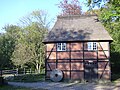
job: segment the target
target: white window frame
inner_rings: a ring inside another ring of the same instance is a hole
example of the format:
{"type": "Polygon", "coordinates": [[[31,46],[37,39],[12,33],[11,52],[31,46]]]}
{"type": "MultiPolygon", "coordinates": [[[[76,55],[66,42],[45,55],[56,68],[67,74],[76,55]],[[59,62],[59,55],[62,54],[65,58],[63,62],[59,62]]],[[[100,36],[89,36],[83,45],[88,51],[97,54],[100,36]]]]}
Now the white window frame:
{"type": "Polygon", "coordinates": [[[87,45],[88,51],[92,51],[90,50],[94,51],[97,50],[97,42],[88,42],[87,45]]]}
{"type": "Polygon", "coordinates": [[[57,43],[57,51],[66,51],[66,43],[57,43]]]}

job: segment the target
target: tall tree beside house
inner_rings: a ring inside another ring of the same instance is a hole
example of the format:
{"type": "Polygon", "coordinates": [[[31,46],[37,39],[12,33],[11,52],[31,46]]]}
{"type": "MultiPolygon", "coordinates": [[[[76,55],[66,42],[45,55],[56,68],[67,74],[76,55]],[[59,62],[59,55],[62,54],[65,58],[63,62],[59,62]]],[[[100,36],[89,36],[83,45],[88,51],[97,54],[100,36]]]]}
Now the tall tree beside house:
{"type": "Polygon", "coordinates": [[[99,17],[106,29],[107,31],[108,29],[108,31],[112,37],[114,41],[112,42],[111,47],[111,54],[112,52],[111,56],[111,60],[112,66],[114,68],[111,68],[116,70],[113,70],[115,73],[119,73],[114,71],[118,71],[117,69],[119,69],[120,67],[120,58],[119,60],[120,56],[120,0],[97,0],[97,3],[96,1],[95,3],[96,0],[88,0],[88,6],[94,6],[103,3],[103,1],[105,1],[104,4],[105,5],[100,8],[100,12],[99,17]]]}
{"type": "Polygon", "coordinates": [[[58,7],[62,9],[62,15],[80,15],[82,13],[80,3],[78,0],[62,0],[58,5],[58,7]]]}
{"type": "Polygon", "coordinates": [[[25,17],[22,22],[23,24],[24,22],[24,26],[23,28],[21,37],[19,39],[12,56],[12,59],[15,65],[20,66],[22,69],[25,66],[31,67],[35,68],[39,73],[41,69],[44,64],[44,54],[45,56],[44,51],[45,51],[44,48],[45,47],[42,42],[44,38],[45,34],[46,35],[48,28],[48,23],[46,23],[47,18],[45,14],[44,15],[39,11],[35,11],[28,16],[30,17],[25,17]]]}
{"type": "MultiPolygon", "coordinates": [[[[111,56],[111,60],[112,66],[114,68],[112,68],[113,70],[112,71],[116,73],[119,73],[114,71],[118,71],[120,67],[120,7],[113,3],[114,4],[108,4],[107,3],[106,8],[102,8],[102,9],[101,13],[100,18],[103,23],[103,24],[109,32],[114,40],[111,45],[111,54],[112,52],[111,56]]],[[[120,5],[120,1],[118,4],[120,5]]]]}
{"type": "Polygon", "coordinates": [[[43,68],[44,64],[44,47],[45,47],[42,42],[44,37],[47,33],[48,28],[49,24],[47,17],[47,16],[48,15],[41,11],[33,11],[31,14],[23,18],[20,24],[22,26],[10,25],[6,25],[4,28],[4,29],[6,32],[2,34],[0,34],[0,69],[9,68],[13,68],[14,66],[23,68],[24,67],[31,67],[35,68],[39,73],[40,71],[40,69],[43,68]]]}
{"type": "Polygon", "coordinates": [[[19,40],[19,43],[17,44],[13,53],[13,55],[12,59],[15,65],[20,66],[22,69],[24,66],[28,66],[36,68],[37,71],[40,71],[41,67],[44,63],[44,46],[42,42],[43,39],[46,32],[47,31],[43,28],[39,27],[37,23],[34,23],[24,28],[24,31],[22,36],[19,40]]]}

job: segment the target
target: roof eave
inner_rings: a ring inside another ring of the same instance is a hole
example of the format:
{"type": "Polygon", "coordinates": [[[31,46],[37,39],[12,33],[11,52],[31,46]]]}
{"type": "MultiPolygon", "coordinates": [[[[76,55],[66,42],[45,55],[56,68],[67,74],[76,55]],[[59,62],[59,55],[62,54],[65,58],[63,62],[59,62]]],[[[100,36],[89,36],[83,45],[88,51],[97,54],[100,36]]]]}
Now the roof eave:
{"type": "Polygon", "coordinates": [[[77,40],[73,41],[43,41],[44,44],[51,43],[60,43],[67,42],[65,43],[78,42],[110,42],[110,43],[114,41],[112,40],[77,40]]]}

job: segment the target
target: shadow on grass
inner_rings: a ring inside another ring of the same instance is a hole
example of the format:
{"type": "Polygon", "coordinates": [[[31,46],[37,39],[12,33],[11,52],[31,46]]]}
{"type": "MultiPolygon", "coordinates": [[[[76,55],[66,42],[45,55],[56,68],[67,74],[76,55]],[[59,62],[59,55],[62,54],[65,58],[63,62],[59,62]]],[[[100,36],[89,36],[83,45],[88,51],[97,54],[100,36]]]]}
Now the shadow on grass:
{"type": "Polygon", "coordinates": [[[43,88],[36,89],[23,87],[14,86],[8,85],[1,85],[0,88],[0,90],[48,90],[46,89],[41,89],[43,88]]]}
{"type": "Polygon", "coordinates": [[[7,85],[1,85],[0,88],[0,90],[31,90],[33,89],[22,87],[18,87],[7,85]]]}
{"type": "Polygon", "coordinates": [[[19,82],[32,82],[45,81],[45,75],[43,74],[25,74],[27,75],[22,75],[14,76],[14,78],[13,79],[9,79],[6,81],[19,82]]]}

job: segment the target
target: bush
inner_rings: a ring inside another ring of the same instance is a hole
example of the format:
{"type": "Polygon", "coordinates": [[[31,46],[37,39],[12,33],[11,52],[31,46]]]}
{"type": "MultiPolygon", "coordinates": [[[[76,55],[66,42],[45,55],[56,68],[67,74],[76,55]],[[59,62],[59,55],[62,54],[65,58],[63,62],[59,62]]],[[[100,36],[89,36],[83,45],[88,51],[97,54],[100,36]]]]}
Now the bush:
{"type": "Polygon", "coordinates": [[[24,82],[31,82],[44,81],[45,79],[45,75],[43,74],[25,74],[27,75],[15,76],[13,80],[9,80],[11,81],[24,82]]]}
{"type": "Polygon", "coordinates": [[[7,80],[3,79],[3,77],[0,77],[0,85],[4,85],[8,83],[5,81],[7,80]]]}

